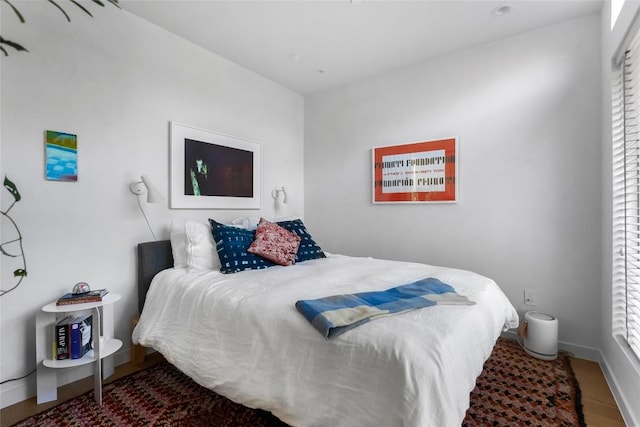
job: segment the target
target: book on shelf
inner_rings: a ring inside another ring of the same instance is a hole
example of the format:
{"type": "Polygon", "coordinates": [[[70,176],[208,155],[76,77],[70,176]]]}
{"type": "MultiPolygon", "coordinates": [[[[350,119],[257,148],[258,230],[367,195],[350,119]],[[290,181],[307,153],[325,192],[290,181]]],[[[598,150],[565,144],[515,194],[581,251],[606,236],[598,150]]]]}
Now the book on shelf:
{"type": "Polygon", "coordinates": [[[83,357],[92,347],[92,315],[76,316],[69,324],[70,346],[70,359],[78,359],[83,357]]]}
{"type": "Polygon", "coordinates": [[[108,289],[101,289],[97,290],[93,290],[85,293],[78,294],[68,293],[60,297],[56,303],[59,307],[61,305],[78,304],[96,302],[101,302],[104,296],[108,293],[108,289]]]}
{"type": "Polygon", "coordinates": [[[54,359],[61,360],[70,359],[69,336],[69,332],[68,325],[72,320],[74,316],[69,315],[57,321],[54,325],[55,347],[54,355],[54,359]]]}
{"type": "Polygon", "coordinates": [[[51,325],[50,330],[51,328],[51,354],[50,358],[54,360],[57,359],[57,323],[55,320],[51,325]]]}
{"type": "Polygon", "coordinates": [[[52,359],[58,360],[75,359],[82,358],[88,351],[92,349],[92,315],[83,315],[79,316],[69,315],[53,323],[52,359]]]}

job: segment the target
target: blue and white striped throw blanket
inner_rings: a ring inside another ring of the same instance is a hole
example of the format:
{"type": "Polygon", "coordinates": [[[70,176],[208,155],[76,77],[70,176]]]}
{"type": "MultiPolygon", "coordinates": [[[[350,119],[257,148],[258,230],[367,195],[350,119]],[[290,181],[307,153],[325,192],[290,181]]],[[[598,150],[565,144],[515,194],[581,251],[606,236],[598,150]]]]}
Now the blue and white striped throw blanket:
{"type": "Polygon", "coordinates": [[[435,278],[428,278],[385,290],[342,295],[336,295],[313,300],[300,300],[295,303],[297,309],[325,338],[330,339],[376,318],[398,314],[407,311],[439,304],[458,305],[475,305],[467,297],[457,294],[451,286],[435,278]]]}

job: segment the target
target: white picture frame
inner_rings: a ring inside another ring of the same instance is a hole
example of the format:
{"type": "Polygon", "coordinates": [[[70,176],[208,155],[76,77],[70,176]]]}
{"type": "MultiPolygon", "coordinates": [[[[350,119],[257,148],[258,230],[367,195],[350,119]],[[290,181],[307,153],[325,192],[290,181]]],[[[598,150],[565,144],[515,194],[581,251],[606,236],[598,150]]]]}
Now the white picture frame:
{"type": "Polygon", "coordinates": [[[170,209],[260,209],[261,205],[261,144],[246,139],[207,130],[171,121],[170,126],[170,209]]]}

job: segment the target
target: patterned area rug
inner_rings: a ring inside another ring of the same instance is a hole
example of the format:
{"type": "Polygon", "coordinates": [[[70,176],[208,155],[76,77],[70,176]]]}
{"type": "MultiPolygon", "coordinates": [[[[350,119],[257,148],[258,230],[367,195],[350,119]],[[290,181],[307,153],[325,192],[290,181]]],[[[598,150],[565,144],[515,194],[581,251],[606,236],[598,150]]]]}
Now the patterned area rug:
{"type": "MultiPolygon", "coordinates": [[[[96,405],[91,391],[23,421],[14,426],[98,427],[109,426],[150,426],[283,427],[287,426],[268,412],[246,408],[198,385],[165,361],[145,370],[120,379],[103,387],[103,406],[96,405]]],[[[516,342],[500,339],[497,344],[471,394],[471,404],[463,426],[584,426],[580,400],[580,392],[567,354],[561,353],[556,361],[543,361],[527,356],[516,342]]]]}
{"type": "Polygon", "coordinates": [[[476,386],[471,394],[471,403],[462,426],[543,426],[580,427],[585,426],[579,386],[569,360],[569,354],[561,351],[555,361],[544,361],[528,356],[517,342],[500,338],[490,357],[484,364],[483,371],[476,381],[476,386]]]}

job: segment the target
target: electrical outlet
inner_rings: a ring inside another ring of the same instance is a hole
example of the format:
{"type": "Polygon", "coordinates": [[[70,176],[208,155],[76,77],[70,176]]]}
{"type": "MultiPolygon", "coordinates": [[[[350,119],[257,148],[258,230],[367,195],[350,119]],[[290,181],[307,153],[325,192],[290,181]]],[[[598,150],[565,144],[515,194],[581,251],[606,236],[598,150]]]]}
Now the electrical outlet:
{"type": "Polygon", "coordinates": [[[527,305],[535,306],[535,294],[534,290],[530,289],[525,289],[524,292],[524,304],[527,305]]]}

